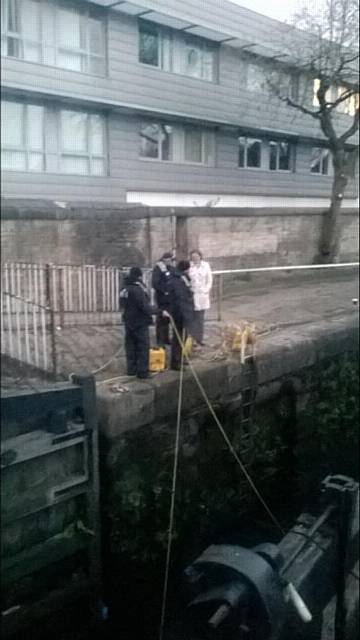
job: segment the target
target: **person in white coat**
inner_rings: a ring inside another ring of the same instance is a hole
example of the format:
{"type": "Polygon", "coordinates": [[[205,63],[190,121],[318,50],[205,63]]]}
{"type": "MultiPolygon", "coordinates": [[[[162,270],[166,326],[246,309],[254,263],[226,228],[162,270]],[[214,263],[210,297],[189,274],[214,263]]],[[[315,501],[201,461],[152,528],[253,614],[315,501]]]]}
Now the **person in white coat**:
{"type": "Polygon", "coordinates": [[[190,275],[194,297],[194,319],[191,334],[195,342],[199,345],[204,345],[204,327],[205,311],[210,308],[210,295],[213,281],[211,269],[209,263],[203,260],[202,254],[200,250],[193,250],[190,254],[191,267],[190,268],[190,275]]]}

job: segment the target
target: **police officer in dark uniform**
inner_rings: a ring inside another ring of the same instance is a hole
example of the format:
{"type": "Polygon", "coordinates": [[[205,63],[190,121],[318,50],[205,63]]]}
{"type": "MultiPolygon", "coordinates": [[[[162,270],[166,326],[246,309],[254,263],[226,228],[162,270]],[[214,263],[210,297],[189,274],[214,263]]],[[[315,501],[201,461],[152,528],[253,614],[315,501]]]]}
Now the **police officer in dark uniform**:
{"type": "Polygon", "coordinates": [[[173,261],[173,254],[167,251],[156,264],[152,273],[152,286],[155,292],[155,298],[156,304],[159,310],[156,317],[156,339],[158,346],[163,346],[170,343],[169,330],[169,318],[163,315],[162,311],[169,311],[170,306],[169,299],[169,288],[171,278],[174,272],[173,261]]]}
{"type": "MultiPolygon", "coordinates": [[[[190,266],[190,261],[184,260],[179,262],[175,271],[171,279],[169,291],[170,307],[170,312],[179,335],[184,341],[192,326],[194,314],[194,303],[189,272],[190,266]]],[[[180,370],[182,349],[175,331],[173,330],[171,349],[171,369],[176,370],[180,370]]]]}
{"type": "Polygon", "coordinates": [[[125,327],[125,346],[127,369],[127,374],[131,376],[136,376],[141,379],[145,379],[151,377],[149,370],[149,354],[150,344],[149,327],[153,322],[152,315],[156,311],[151,307],[149,296],[146,288],[142,280],[142,272],[140,268],[136,267],[132,267],[125,281],[125,286],[120,293],[120,307],[123,312],[123,319],[125,327]]]}

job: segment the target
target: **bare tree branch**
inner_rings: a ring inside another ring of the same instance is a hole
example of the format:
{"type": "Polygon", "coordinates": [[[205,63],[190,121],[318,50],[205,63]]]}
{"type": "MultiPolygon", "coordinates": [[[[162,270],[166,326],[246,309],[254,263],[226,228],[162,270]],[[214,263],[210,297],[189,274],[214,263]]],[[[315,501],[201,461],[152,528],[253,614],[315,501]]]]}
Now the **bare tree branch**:
{"type": "Polygon", "coordinates": [[[314,112],[309,109],[303,105],[294,101],[293,99],[287,96],[283,96],[279,95],[279,99],[283,102],[307,115],[311,116],[316,119],[319,119],[319,111],[314,112]]]}
{"type": "Polygon", "coordinates": [[[327,101],[326,106],[329,112],[335,109],[341,104],[356,94],[357,93],[350,89],[346,91],[334,101],[332,102],[328,102],[327,101]]]}
{"type": "Polygon", "coordinates": [[[288,60],[299,75],[299,95],[285,95],[289,88],[281,85],[281,77],[271,85],[272,90],[279,100],[300,113],[317,120],[331,153],[334,171],[332,185],[330,206],[324,217],[319,246],[319,260],[328,262],[335,258],[338,250],[340,231],[340,213],[341,205],[349,178],[349,166],[350,162],[347,142],[359,130],[359,108],[358,104],[359,82],[358,77],[359,55],[359,7],[358,0],[319,0],[315,3],[308,3],[294,21],[295,30],[289,31],[288,60]],[[337,118],[337,109],[348,100],[350,113],[355,107],[355,114],[350,125],[346,123],[345,117],[337,118]],[[314,102],[314,87],[318,101],[314,102]]]}

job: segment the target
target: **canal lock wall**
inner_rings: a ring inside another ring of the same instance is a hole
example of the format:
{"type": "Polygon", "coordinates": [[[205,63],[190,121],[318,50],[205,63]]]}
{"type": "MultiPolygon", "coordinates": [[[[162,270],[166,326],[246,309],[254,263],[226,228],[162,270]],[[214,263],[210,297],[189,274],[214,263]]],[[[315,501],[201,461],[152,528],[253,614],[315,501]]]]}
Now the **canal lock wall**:
{"type": "MultiPolygon", "coordinates": [[[[342,473],[358,478],[357,428],[358,422],[358,318],[338,318],[271,333],[260,340],[254,365],[241,366],[238,358],[195,364],[196,371],[233,445],[264,498],[285,528],[290,527],[316,490],[321,479],[329,473],[342,473]],[[256,388],[254,417],[250,424],[244,424],[242,408],[250,379],[256,388]]],[[[175,372],[167,372],[145,382],[136,381],[126,384],[126,390],[113,382],[98,385],[98,412],[100,427],[100,469],[102,502],[105,597],[117,629],[133,627],[134,637],[153,637],[159,618],[170,503],[179,377],[175,372]]],[[[171,575],[170,599],[176,599],[176,584],[182,569],[210,543],[238,543],[250,546],[268,540],[277,541],[279,536],[232,457],[204,402],[188,367],[184,377],[184,397],[171,575]]]]}

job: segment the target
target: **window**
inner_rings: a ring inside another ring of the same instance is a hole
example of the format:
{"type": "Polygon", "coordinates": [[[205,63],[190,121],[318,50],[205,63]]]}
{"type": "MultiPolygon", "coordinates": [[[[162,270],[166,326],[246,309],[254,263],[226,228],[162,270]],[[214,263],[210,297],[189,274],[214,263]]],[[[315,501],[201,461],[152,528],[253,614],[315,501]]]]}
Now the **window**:
{"type": "MultiPolygon", "coordinates": [[[[347,99],[337,105],[336,109],[339,113],[343,113],[352,116],[354,116],[359,105],[359,94],[354,94],[347,99]]],[[[344,86],[336,86],[334,85],[329,88],[326,93],[325,97],[327,102],[332,103],[342,96],[348,89],[344,86]]],[[[320,79],[314,79],[313,86],[313,106],[319,106],[319,103],[317,95],[320,85],[320,79]]]]}
{"type": "Polygon", "coordinates": [[[60,169],[61,173],[66,173],[88,175],[104,175],[105,171],[104,136],[104,126],[102,116],[95,114],[90,114],[78,111],[63,110],[60,114],[61,116],[61,158],[60,169]]]}
{"type": "Polygon", "coordinates": [[[8,101],[2,101],[1,106],[1,160],[2,168],[10,170],[44,172],[44,111],[43,107],[35,105],[29,105],[8,101]]]}
{"type": "Polygon", "coordinates": [[[214,164],[214,149],[215,143],[214,138],[214,134],[194,127],[156,123],[144,123],[140,130],[140,137],[141,141],[140,150],[140,156],[143,158],[154,159],[162,161],[171,161],[181,163],[186,163],[206,165],[214,164]]]}
{"type": "Polygon", "coordinates": [[[289,70],[280,70],[269,73],[268,77],[268,81],[270,93],[275,93],[280,96],[284,96],[292,98],[293,100],[297,100],[299,95],[299,75],[296,73],[289,70]]]}
{"type": "MultiPolygon", "coordinates": [[[[355,116],[356,111],[359,107],[359,94],[354,93],[348,98],[342,102],[337,106],[337,110],[342,113],[352,116],[355,116]]],[[[347,87],[337,87],[337,94],[334,99],[340,98],[348,90],[347,87]]]]}
{"type": "Polygon", "coordinates": [[[141,157],[166,161],[172,160],[173,129],[174,128],[168,125],[151,123],[143,126],[140,133],[141,139],[141,148],[140,153],[141,157]]]}
{"type": "Polygon", "coordinates": [[[359,153],[358,155],[358,150],[352,150],[346,152],[346,173],[347,177],[351,179],[355,178],[356,174],[358,159],[359,153]]]}
{"type": "MultiPolygon", "coordinates": [[[[319,101],[317,95],[318,91],[320,87],[320,79],[316,78],[315,78],[313,82],[313,106],[319,107],[319,101]]],[[[325,97],[327,102],[331,102],[332,100],[336,99],[333,93],[333,88],[331,88],[326,91],[325,97]]]]}
{"type": "Polygon", "coordinates": [[[269,169],[273,171],[291,171],[291,146],[289,142],[285,141],[269,141],[269,169]]]}
{"type": "Polygon", "coordinates": [[[106,169],[105,140],[105,123],[102,115],[78,111],[64,110],[54,107],[48,107],[9,101],[1,101],[1,114],[2,168],[8,170],[65,173],[100,176],[105,174],[106,169]],[[45,138],[48,142],[45,150],[45,138]]]}
{"type": "Polygon", "coordinates": [[[330,156],[330,152],[328,149],[316,147],[313,147],[311,153],[310,169],[312,173],[323,175],[329,175],[330,156]]]}
{"type": "Polygon", "coordinates": [[[269,89],[264,69],[260,65],[249,63],[247,66],[247,89],[252,92],[259,93],[268,92],[269,89]]]}
{"type": "Polygon", "coordinates": [[[239,140],[239,149],[238,166],[242,168],[261,168],[261,158],[262,144],[261,140],[250,138],[240,136],[238,140],[239,140]]]}
{"type": "Polygon", "coordinates": [[[172,39],[171,34],[153,25],[146,23],[141,23],[139,27],[139,61],[145,64],[157,67],[170,72],[172,68],[172,39]]]}
{"type": "Polygon", "coordinates": [[[139,21],[139,62],[165,70],[197,78],[211,82],[215,81],[215,67],[216,51],[215,46],[202,39],[191,37],[177,33],[147,22],[139,21]]]}
{"type": "Polygon", "coordinates": [[[182,42],[179,42],[174,54],[174,71],[185,75],[213,82],[215,73],[214,66],[214,48],[206,42],[186,36],[182,42]]]}
{"type": "Polygon", "coordinates": [[[2,55],[91,74],[104,75],[105,71],[105,32],[103,19],[96,9],[85,5],[81,7],[62,2],[54,3],[47,0],[2,0],[2,30],[1,41],[2,55]]]}

